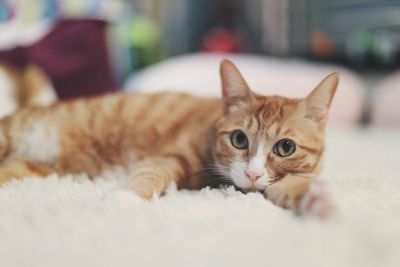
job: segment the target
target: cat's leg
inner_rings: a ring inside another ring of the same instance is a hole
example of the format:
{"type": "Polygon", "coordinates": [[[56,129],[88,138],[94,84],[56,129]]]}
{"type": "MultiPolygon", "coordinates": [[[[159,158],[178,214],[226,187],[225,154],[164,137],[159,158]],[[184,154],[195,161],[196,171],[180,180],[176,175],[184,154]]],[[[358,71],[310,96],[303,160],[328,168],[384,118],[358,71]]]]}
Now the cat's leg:
{"type": "Polygon", "coordinates": [[[54,171],[51,167],[38,163],[30,161],[14,160],[7,160],[0,163],[0,186],[1,186],[14,179],[21,179],[25,177],[45,177],[54,172],[54,171]]]}
{"type": "Polygon", "coordinates": [[[330,196],[324,184],[319,182],[315,182],[309,178],[289,175],[269,186],[265,191],[265,196],[275,204],[281,207],[291,209],[298,214],[311,214],[323,218],[329,216],[334,210],[334,206],[331,201],[330,196]]]}
{"type": "Polygon", "coordinates": [[[133,173],[131,175],[129,183],[129,188],[145,199],[151,199],[154,194],[161,194],[171,182],[175,182],[179,183],[182,178],[187,174],[187,163],[183,162],[179,157],[154,157],[138,162],[135,166],[133,173]]]}

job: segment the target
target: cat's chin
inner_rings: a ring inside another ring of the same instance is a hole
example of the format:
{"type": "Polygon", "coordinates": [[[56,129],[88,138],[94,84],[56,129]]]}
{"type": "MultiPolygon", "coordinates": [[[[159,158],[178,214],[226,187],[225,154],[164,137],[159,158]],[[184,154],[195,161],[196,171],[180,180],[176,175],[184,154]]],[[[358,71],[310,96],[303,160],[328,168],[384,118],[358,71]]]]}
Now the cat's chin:
{"type": "Polygon", "coordinates": [[[254,186],[246,188],[244,188],[240,189],[244,192],[247,193],[256,192],[260,192],[264,190],[262,189],[260,189],[254,186]]]}
{"type": "Polygon", "coordinates": [[[244,189],[242,190],[246,193],[256,192],[261,191],[259,189],[252,187],[254,188],[250,188],[244,189]]]}

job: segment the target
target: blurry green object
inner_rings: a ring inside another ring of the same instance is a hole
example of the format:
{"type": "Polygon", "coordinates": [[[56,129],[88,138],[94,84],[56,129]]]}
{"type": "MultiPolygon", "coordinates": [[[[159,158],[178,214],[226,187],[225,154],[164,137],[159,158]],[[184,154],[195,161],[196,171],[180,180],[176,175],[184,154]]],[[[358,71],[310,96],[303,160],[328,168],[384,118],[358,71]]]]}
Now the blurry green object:
{"type": "Polygon", "coordinates": [[[160,30],[158,26],[149,18],[142,16],[135,16],[134,20],[131,27],[131,35],[130,33],[132,44],[136,47],[145,47],[153,45],[154,43],[159,41],[160,37],[160,30]]]}
{"type": "Polygon", "coordinates": [[[372,52],[374,48],[373,40],[373,36],[368,31],[362,30],[357,32],[356,31],[355,38],[356,40],[360,46],[361,47],[362,47],[364,51],[372,53],[372,52]]]}
{"type": "Polygon", "coordinates": [[[158,25],[149,18],[144,16],[135,16],[129,28],[129,34],[131,45],[134,50],[136,63],[136,67],[141,68],[149,65],[158,61],[162,58],[161,45],[161,30],[158,25]]]}
{"type": "Polygon", "coordinates": [[[37,3],[35,2],[37,1],[24,1],[22,7],[21,5],[19,10],[20,14],[20,17],[24,23],[30,23],[40,18],[41,9],[41,5],[37,3]]]}
{"type": "Polygon", "coordinates": [[[69,1],[64,1],[63,4],[64,13],[68,14],[70,16],[78,16],[82,14],[83,12],[83,11],[87,10],[88,6],[90,6],[90,2],[78,0],[67,0],[69,1]]]}
{"type": "Polygon", "coordinates": [[[113,23],[109,24],[108,34],[109,46],[111,50],[111,58],[117,82],[121,86],[125,80],[130,74],[134,68],[135,59],[132,48],[130,37],[129,38],[130,21],[124,21],[120,23],[113,23]]]}
{"type": "Polygon", "coordinates": [[[353,65],[360,67],[365,66],[368,62],[369,58],[373,53],[373,48],[374,48],[372,35],[367,31],[363,30],[359,30],[352,33],[347,37],[346,42],[345,50],[347,55],[350,59],[353,65]]]}
{"type": "Polygon", "coordinates": [[[351,59],[353,63],[359,66],[363,66],[373,64],[380,64],[384,66],[394,65],[396,60],[396,39],[392,32],[387,30],[381,29],[379,30],[370,31],[362,30],[358,31],[349,36],[346,41],[346,52],[347,56],[351,59]]]}

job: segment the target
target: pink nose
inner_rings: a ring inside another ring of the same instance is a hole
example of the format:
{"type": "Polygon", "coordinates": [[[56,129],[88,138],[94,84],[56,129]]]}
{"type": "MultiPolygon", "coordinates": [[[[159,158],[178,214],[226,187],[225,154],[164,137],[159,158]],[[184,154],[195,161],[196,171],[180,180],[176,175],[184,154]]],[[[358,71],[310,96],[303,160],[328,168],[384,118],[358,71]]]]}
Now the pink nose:
{"type": "Polygon", "coordinates": [[[252,182],[254,182],[260,178],[260,177],[264,175],[264,172],[262,171],[258,171],[250,170],[246,169],[245,172],[245,173],[252,182]]]}

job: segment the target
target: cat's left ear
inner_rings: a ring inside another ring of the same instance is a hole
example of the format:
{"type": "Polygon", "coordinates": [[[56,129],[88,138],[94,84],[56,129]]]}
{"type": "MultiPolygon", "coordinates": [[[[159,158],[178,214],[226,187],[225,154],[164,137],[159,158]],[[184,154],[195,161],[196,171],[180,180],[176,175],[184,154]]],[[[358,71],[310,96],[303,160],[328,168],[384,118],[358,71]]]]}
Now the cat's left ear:
{"type": "Polygon", "coordinates": [[[224,106],[225,113],[228,113],[231,109],[233,107],[241,102],[248,102],[254,100],[254,95],[247,84],[245,80],[238,69],[231,61],[227,60],[222,60],[220,67],[220,71],[222,86],[222,91],[224,106]]]}
{"type": "Polygon", "coordinates": [[[323,127],[326,123],[328,116],[329,109],[337,88],[339,81],[339,73],[332,73],[322,80],[318,86],[307,96],[305,100],[306,108],[306,113],[307,111],[306,117],[311,119],[317,123],[318,125],[323,127]]]}

